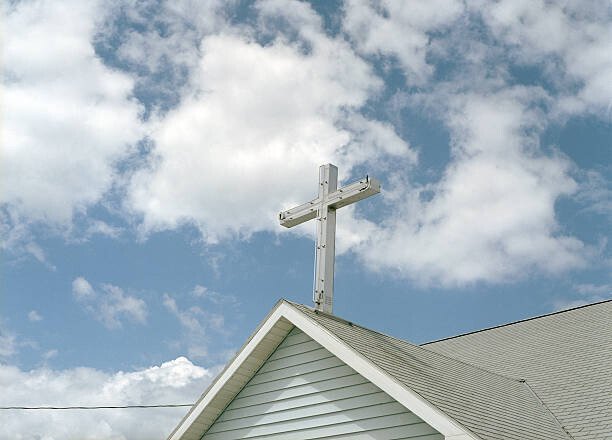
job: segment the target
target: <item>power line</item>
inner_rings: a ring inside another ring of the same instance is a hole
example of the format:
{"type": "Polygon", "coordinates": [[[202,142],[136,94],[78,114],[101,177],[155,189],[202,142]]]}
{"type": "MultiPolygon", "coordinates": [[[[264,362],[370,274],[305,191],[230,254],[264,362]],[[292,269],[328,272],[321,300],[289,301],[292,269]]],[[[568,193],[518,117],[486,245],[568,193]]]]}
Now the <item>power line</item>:
{"type": "Polygon", "coordinates": [[[1,406],[0,410],[88,410],[111,409],[125,409],[140,408],[144,409],[149,408],[165,408],[188,407],[194,406],[191,404],[160,404],[158,405],[128,405],[106,406],[1,406]]]}

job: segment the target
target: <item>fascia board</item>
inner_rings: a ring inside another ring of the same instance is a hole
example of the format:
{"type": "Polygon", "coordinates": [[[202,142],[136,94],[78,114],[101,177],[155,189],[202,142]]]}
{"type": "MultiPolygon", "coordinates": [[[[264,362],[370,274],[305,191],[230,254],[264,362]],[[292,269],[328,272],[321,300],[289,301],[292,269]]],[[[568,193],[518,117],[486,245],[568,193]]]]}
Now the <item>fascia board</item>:
{"type": "Polygon", "coordinates": [[[460,440],[479,440],[479,438],[430,403],[382,370],[349,346],[335,335],[293,307],[285,303],[281,305],[283,316],[289,321],[345,363],[423,420],[443,435],[445,439],[460,440]]]}
{"type": "Polygon", "coordinates": [[[253,353],[259,344],[284,315],[286,303],[283,300],[279,301],[252,336],[234,358],[220,374],[203,394],[188,413],[170,435],[167,440],[180,440],[189,428],[204,411],[214,398],[219,393],[240,367],[253,353]]]}

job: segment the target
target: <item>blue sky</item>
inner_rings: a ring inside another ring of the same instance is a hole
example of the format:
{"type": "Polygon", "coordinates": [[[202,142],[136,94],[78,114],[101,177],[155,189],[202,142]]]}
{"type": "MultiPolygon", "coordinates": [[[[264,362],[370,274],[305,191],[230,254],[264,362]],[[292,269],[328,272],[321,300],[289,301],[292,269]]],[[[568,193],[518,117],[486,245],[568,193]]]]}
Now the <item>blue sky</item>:
{"type": "MultiPolygon", "coordinates": [[[[277,224],[277,213],[316,196],[319,164],[336,163],[343,184],[370,174],[383,182],[382,194],[338,211],[335,313],[357,323],[418,343],[609,298],[612,293],[610,248],[612,128],[612,10],[608,1],[557,2],[501,0],[295,2],[287,1],[15,1],[4,5],[1,207],[2,271],[0,307],[0,402],[4,405],[101,405],[193,402],[280,297],[311,305],[314,246],[312,222],[287,231],[277,224]]],[[[141,410],[70,413],[0,413],[0,437],[7,438],[164,438],[186,409],[150,410],[145,424],[141,410]]]]}

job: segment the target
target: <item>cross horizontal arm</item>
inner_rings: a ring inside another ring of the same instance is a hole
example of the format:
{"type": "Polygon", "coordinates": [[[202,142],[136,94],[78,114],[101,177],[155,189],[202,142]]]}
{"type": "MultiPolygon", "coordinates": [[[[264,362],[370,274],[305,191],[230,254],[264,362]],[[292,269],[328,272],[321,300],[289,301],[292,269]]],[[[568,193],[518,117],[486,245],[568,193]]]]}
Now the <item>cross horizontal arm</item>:
{"type": "Polygon", "coordinates": [[[318,198],[311,201],[286,211],[279,212],[279,220],[281,225],[285,227],[290,228],[317,217],[318,210],[320,203],[318,198]]]}
{"type": "Polygon", "coordinates": [[[376,179],[367,177],[358,181],[341,188],[328,195],[327,205],[335,210],[366,198],[380,192],[380,183],[376,179]]]}
{"type": "MultiPolygon", "coordinates": [[[[329,207],[335,209],[351,204],[380,192],[380,183],[376,179],[367,177],[358,181],[341,188],[331,193],[323,203],[329,207]]],[[[283,211],[279,214],[279,220],[281,225],[288,228],[292,227],[317,217],[319,207],[323,204],[318,198],[298,206],[289,210],[283,211]]]]}

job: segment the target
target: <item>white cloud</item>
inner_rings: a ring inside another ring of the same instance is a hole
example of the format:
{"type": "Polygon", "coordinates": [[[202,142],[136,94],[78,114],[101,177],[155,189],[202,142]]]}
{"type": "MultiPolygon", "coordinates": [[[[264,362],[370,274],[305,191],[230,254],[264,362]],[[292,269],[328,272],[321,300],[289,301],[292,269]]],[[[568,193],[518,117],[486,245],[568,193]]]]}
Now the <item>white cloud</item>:
{"type": "Polygon", "coordinates": [[[27,315],[29,321],[33,322],[37,322],[42,320],[43,318],[38,311],[34,310],[31,310],[27,315]]]}
{"type": "Polygon", "coordinates": [[[184,333],[179,344],[185,346],[190,357],[198,359],[209,357],[209,352],[208,347],[213,334],[227,334],[224,315],[221,313],[203,309],[202,307],[195,305],[183,309],[179,307],[175,298],[167,294],[163,294],[163,304],[170,313],[175,316],[184,330],[184,333]]]}
{"type": "Polygon", "coordinates": [[[107,284],[102,285],[103,294],[101,294],[102,300],[99,307],[101,314],[101,321],[109,328],[116,328],[121,326],[120,316],[124,316],[140,323],[146,323],[147,310],[145,302],[138,298],[125,294],[121,288],[107,284]]]}
{"type": "Polygon", "coordinates": [[[204,297],[208,294],[209,290],[207,287],[200,285],[196,285],[192,291],[193,296],[198,297],[204,297]]]}
{"type": "MultiPolygon", "coordinates": [[[[508,1],[492,2],[475,0],[467,3],[466,20],[456,21],[464,8],[457,3],[446,12],[435,2],[396,5],[390,2],[354,1],[347,3],[344,28],[362,53],[381,56],[383,63],[393,58],[399,60],[407,79],[423,87],[415,94],[407,93],[398,100],[418,111],[436,115],[446,123],[451,139],[450,160],[438,182],[416,185],[407,174],[397,170],[383,194],[388,203],[388,219],[379,225],[363,220],[354,229],[367,230],[366,234],[353,236],[350,225],[344,232],[345,242],[372,268],[427,283],[449,286],[480,281],[504,282],[536,272],[557,273],[583,266],[596,253],[578,239],[564,233],[555,213],[556,202],[565,197],[586,198],[572,177],[576,170],[570,159],[546,145],[546,150],[540,146],[540,137],[551,120],[558,121],[559,112],[579,112],[604,108],[610,104],[610,51],[599,50],[609,39],[609,20],[590,7],[590,13],[565,3],[508,1]],[[559,92],[558,96],[539,87],[522,87],[509,84],[511,63],[544,67],[544,74],[559,92]],[[434,65],[427,65],[428,55],[449,57],[459,62],[461,69],[446,66],[440,76],[445,80],[428,81],[434,65]],[[481,40],[485,34],[477,20],[480,16],[499,41],[495,42],[481,40]],[[575,61],[578,53],[588,54],[584,67],[577,67],[575,61]],[[435,38],[428,35],[430,30],[435,31],[435,38]]],[[[597,201],[597,212],[605,211],[604,201],[597,201]]],[[[606,188],[599,181],[600,196],[606,188]]]]}
{"type": "Polygon", "coordinates": [[[17,339],[15,335],[4,328],[0,325],[0,360],[7,359],[14,355],[17,351],[17,339]]]}
{"type": "Polygon", "coordinates": [[[35,342],[20,334],[18,334],[9,328],[7,326],[2,318],[0,318],[0,366],[3,362],[7,362],[17,356],[22,348],[35,350],[39,350],[39,345],[35,342]]]}
{"type": "Polygon", "coordinates": [[[100,292],[95,291],[89,282],[84,277],[77,277],[72,284],[72,292],[74,297],[84,308],[109,329],[114,329],[122,327],[122,319],[128,319],[143,324],[146,322],[147,314],[147,307],[144,301],[134,296],[128,295],[119,287],[109,284],[102,284],[100,292]]]}
{"type": "Polygon", "coordinates": [[[590,283],[584,284],[578,284],[574,286],[575,290],[581,294],[586,295],[594,295],[603,297],[608,296],[612,296],[612,284],[604,284],[598,285],[590,283]]]}
{"type": "Polygon", "coordinates": [[[189,0],[170,0],[157,1],[156,0],[113,2],[104,24],[96,36],[96,42],[113,61],[117,62],[136,77],[136,90],[146,96],[144,100],[150,111],[162,114],[166,109],[171,108],[180,100],[191,73],[198,64],[199,54],[198,45],[203,36],[218,31],[226,26],[225,11],[233,7],[232,2],[217,0],[204,0],[196,2],[189,0]]]}
{"type": "Polygon", "coordinates": [[[296,8],[284,7],[280,12],[277,2],[265,2],[260,7],[261,15],[274,14],[276,19],[285,18],[291,27],[299,24],[297,42],[279,33],[275,40],[263,46],[245,34],[223,33],[204,38],[200,46],[202,58],[193,76],[192,90],[175,110],[171,111],[153,132],[156,159],[151,168],[135,174],[129,190],[128,207],[143,216],[144,232],[175,228],[184,223],[195,224],[209,243],[226,237],[245,236],[257,231],[279,229],[275,214],[282,209],[313,197],[318,165],[330,161],[339,165],[342,176],[348,176],[352,167],[365,161],[372,163],[387,155],[414,157],[407,146],[388,125],[367,120],[358,115],[358,110],[381,85],[366,63],[357,57],[343,41],[326,37],[319,27],[317,17],[307,6],[296,3],[296,8]]]}
{"type": "Polygon", "coordinates": [[[81,277],[77,277],[72,283],[72,291],[75,298],[79,301],[87,300],[91,298],[92,300],[96,295],[91,285],[85,278],[81,277]]]}
{"type": "Polygon", "coordinates": [[[204,286],[200,285],[196,285],[193,289],[191,293],[195,298],[202,299],[209,301],[213,304],[217,305],[226,304],[230,304],[235,305],[238,303],[238,299],[235,296],[227,294],[222,294],[218,292],[211,290],[204,286]]]}
{"type": "Polygon", "coordinates": [[[561,311],[579,307],[586,305],[590,303],[588,300],[583,299],[571,300],[564,299],[562,300],[557,300],[553,302],[553,312],[561,311]]]}
{"type": "MultiPolygon", "coordinates": [[[[47,259],[44,251],[36,242],[30,242],[25,245],[26,252],[33,256],[37,260],[42,263],[48,265],[47,259]]],[[[54,269],[54,266],[49,266],[54,269]]]]}
{"type": "Polygon", "coordinates": [[[87,228],[86,232],[86,236],[99,235],[106,236],[112,238],[116,238],[120,236],[122,230],[119,228],[108,224],[108,223],[98,220],[92,220],[87,228]]]}
{"type": "MultiPolygon", "coordinates": [[[[328,161],[340,166],[341,178],[348,178],[355,169],[384,170],[389,182],[384,191],[390,218],[381,225],[353,217],[355,209],[345,208],[340,215],[351,218],[339,223],[338,252],[354,250],[372,267],[427,282],[449,284],[479,281],[501,281],[536,270],[554,273],[583,265],[589,251],[582,242],[564,233],[555,216],[555,203],[564,196],[584,197],[570,176],[572,162],[558,153],[542,152],[537,139],[550,120],[559,115],[606,109],[610,102],[611,52],[607,50],[610,33],[609,18],[597,13],[597,8],[545,2],[419,1],[407,3],[383,1],[349,1],[343,9],[341,32],[332,36],[323,32],[323,20],[305,3],[270,0],[255,3],[255,21],[235,27],[224,17],[225,4],[214,1],[196,7],[190,2],[113,5],[110,9],[133,23],[114,55],[140,76],[137,80],[104,66],[94,53],[90,41],[98,31],[119,32],[117,21],[107,20],[103,29],[95,19],[100,10],[95,4],[18,3],[6,9],[8,28],[16,36],[6,52],[10,67],[4,81],[12,111],[6,121],[8,169],[2,230],[13,229],[6,243],[18,243],[37,260],[45,262],[44,251],[18,228],[30,219],[66,224],[74,214],[99,201],[113,184],[120,185],[113,165],[131,151],[129,146],[143,135],[138,106],[129,96],[135,84],[159,85],[159,72],[171,72],[162,95],[175,93],[180,102],[166,114],[159,113],[150,124],[153,147],[149,167],[135,172],[127,184],[123,206],[145,233],[195,224],[206,242],[246,237],[257,231],[279,231],[275,213],[313,197],[317,166],[328,161]],[[390,60],[397,61],[410,85],[419,85],[418,95],[405,95],[414,102],[436,101],[434,113],[443,117],[451,136],[451,160],[437,182],[417,187],[410,173],[418,157],[391,124],[364,116],[385,89],[370,65],[354,51],[387,67],[390,60]],[[510,63],[542,67],[551,84],[548,90],[510,86],[510,63]],[[432,82],[436,59],[443,52],[467,67],[462,76],[440,72],[446,83],[432,82]],[[498,41],[482,41],[480,17],[498,41]],[[461,52],[452,52],[457,34],[466,38],[461,52]],[[151,10],[163,17],[152,25],[151,10]]],[[[144,309],[120,289],[109,286],[101,288],[108,299],[103,319],[106,326],[118,326],[117,315],[144,321],[144,309]]],[[[117,237],[121,231],[106,223],[93,221],[85,233],[117,237]]],[[[610,208],[598,201],[597,210],[610,208]]]]}
{"type": "MultiPolygon", "coordinates": [[[[0,364],[0,404],[4,406],[12,405],[29,406],[56,406],[79,405],[87,406],[157,404],[181,404],[194,402],[210,381],[211,371],[193,364],[183,356],[160,365],[134,371],[109,373],[90,368],[75,368],[63,370],[53,370],[46,368],[24,371],[14,366],[0,364]]],[[[117,440],[164,439],[187,411],[186,407],[170,409],[126,409],[83,411],[32,411],[10,412],[4,411],[0,413],[0,437],[26,440],[45,439],[49,440],[92,439],[117,440]]]]}
{"type": "Polygon", "coordinates": [[[517,57],[519,61],[527,64],[548,66],[551,79],[560,86],[561,96],[559,100],[560,110],[571,114],[592,111],[609,119],[612,102],[612,52],[609,47],[612,36],[609,10],[599,2],[549,2],[542,0],[526,1],[506,0],[495,2],[477,0],[469,2],[470,7],[483,17],[484,21],[503,44],[509,45],[509,56],[517,57]]]}
{"type": "MultiPolygon", "coordinates": [[[[452,136],[451,159],[439,181],[422,187],[410,182],[410,167],[418,157],[388,124],[367,119],[359,113],[366,100],[380,91],[380,81],[340,38],[326,36],[321,30],[321,20],[305,3],[286,9],[277,0],[258,3],[261,30],[277,37],[263,47],[249,35],[233,30],[203,38],[201,46],[202,58],[191,83],[192,92],[154,131],[156,159],[150,169],[135,174],[130,187],[127,206],[143,216],[143,232],[175,228],[187,222],[198,226],[207,242],[276,229],[274,212],[312,198],[317,166],[327,161],[336,162],[347,176],[355,166],[375,163],[387,154],[405,160],[391,168],[386,196],[390,217],[381,226],[354,216],[354,209],[344,209],[342,216],[351,218],[339,223],[338,252],[355,251],[371,267],[429,283],[451,285],[478,281],[501,282],[537,271],[556,273],[584,265],[590,251],[580,240],[562,233],[555,215],[555,202],[576,192],[576,183],[570,176],[573,164],[560,153],[544,153],[539,146],[539,136],[548,122],[549,95],[541,88],[506,85],[503,68],[494,72],[501,77],[490,79],[482,56],[469,60],[482,80],[458,77],[438,88],[420,92],[422,102],[435,102],[435,112],[442,115],[452,136]],[[279,33],[279,20],[295,33],[279,33]]],[[[419,3],[403,8],[393,4],[353,2],[345,7],[344,28],[362,53],[397,58],[410,79],[424,84],[432,71],[425,58],[431,48],[428,33],[446,28],[464,12],[460,2],[443,9],[439,4],[419,3]]],[[[446,43],[437,40],[437,51],[446,43]]]]}
{"type": "Polygon", "coordinates": [[[612,220],[612,181],[604,176],[604,174],[594,170],[589,170],[583,174],[580,187],[576,197],[578,201],[585,205],[585,211],[602,215],[612,220]]]}
{"type": "Polygon", "coordinates": [[[572,289],[578,294],[578,298],[574,293],[573,297],[559,298],[553,301],[553,311],[559,311],[607,300],[612,300],[612,284],[602,284],[584,283],[582,284],[575,284],[572,289]]]}
{"type": "Polygon", "coordinates": [[[95,19],[103,13],[97,2],[82,2],[24,1],[3,6],[4,33],[11,36],[3,42],[3,106],[7,111],[2,112],[2,169],[0,203],[11,208],[20,221],[34,220],[56,225],[68,226],[74,214],[99,201],[112,184],[115,174],[114,163],[130,151],[131,147],[143,134],[139,115],[140,107],[130,96],[134,82],[128,76],[104,66],[95,53],[90,41],[96,28],[95,19]]]}
{"type": "Polygon", "coordinates": [[[404,71],[408,83],[422,83],[427,81],[435,69],[427,60],[431,37],[428,32],[441,31],[459,17],[464,10],[462,2],[454,0],[421,0],[406,2],[387,0],[349,0],[345,5],[344,30],[355,43],[358,51],[367,55],[380,55],[397,58],[404,71]]]}
{"type": "Polygon", "coordinates": [[[57,349],[51,349],[46,351],[42,354],[43,361],[44,360],[46,361],[57,356],[59,352],[57,349]]]}
{"type": "Polygon", "coordinates": [[[18,259],[32,258],[39,262],[50,270],[55,271],[56,267],[50,262],[44,249],[35,241],[30,229],[31,222],[21,219],[13,209],[3,209],[0,205],[0,248],[5,254],[5,261],[10,261],[12,257],[18,259]]]}
{"type": "Polygon", "coordinates": [[[369,240],[359,243],[358,252],[368,265],[379,270],[389,270],[424,283],[451,285],[480,281],[501,282],[528,275],[536,270],[555,273],[582,266],[588,257],[588,251],[582,242],[561,232],[555,217],[555,203],[559,198],[573,194],[577,185],[569,175],[571,163],[560,154],[548,156],[539,151],[538,141],[541,119],[533,100],[537,100],[538,90],[516,86],[485,96],[474,94],[450,97],[451,109],[447,116],[452,138],[452,160],[440,181],[423,187],[413,188],[406,186],[384,226],[371,233],[369,240]],[[432,197],[423,199],[424,193],[430,193],[432,197]]]}

